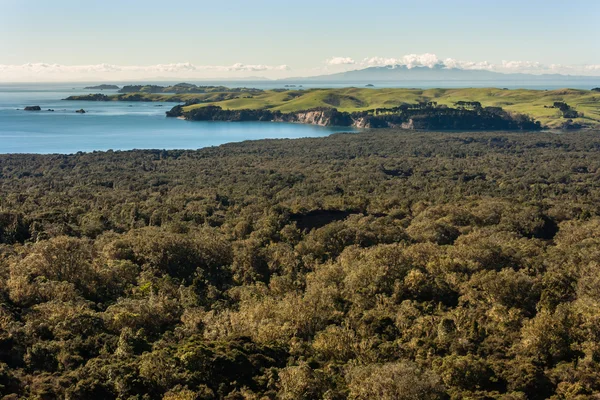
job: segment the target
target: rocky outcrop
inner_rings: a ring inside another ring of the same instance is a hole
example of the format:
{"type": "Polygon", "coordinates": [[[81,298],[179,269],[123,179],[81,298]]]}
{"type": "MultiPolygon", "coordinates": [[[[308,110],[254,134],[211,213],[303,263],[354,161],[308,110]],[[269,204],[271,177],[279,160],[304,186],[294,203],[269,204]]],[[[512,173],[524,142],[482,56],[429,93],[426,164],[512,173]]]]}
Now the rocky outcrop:
{"type": "Polygon", "coordinates": [[[166,116],[169,117],[182,117],[183,115],[183,106],[181,105],[177,105],[170,110],[166,112],[166,116]]]}
{"type": "Polygon", "coordinates": [[[329,125],[330,121],[328,117],[325,116],[323,111],[309,111],[296,113],[290,116],[284,115],[280,118],[277,119],[277,121],[295,122],[299,123],[316,125],[325,126],[329,125]]]}
{"type": "Polygon", "coordinates": [[[410,120],[401,124],[400,127],[403,129],[414,129],[414,121],[415,120],[411,119],[410,120]]]}
{"type": "Polygon", "coordinates": [[[334,108],[315,108],[307,110],[283,114],[278,114],[276,121],[285,122],[290,122],[308,124],[323,126],[353,126],[354,120],[350,113],[340,112],[334,108]]]}
{"type": "Polygon", "coordinates": [[[41,107],[39,106],[27,106],[23,109],[26,111],[41,111],[41,107]]]}
{"type": "Polygon", "coordinates": [[[362,118],[357,118],[354,122],[352,126],[357,128],[366,129],[372,128],[371,123],[371,122],[368,118],[360,117],[362,118]]]}
{"type": "Polygon", "coordinates": [[[77,113],[84,114],[87,112],[83,109],[81,109],[74,111],[77,113]]]}

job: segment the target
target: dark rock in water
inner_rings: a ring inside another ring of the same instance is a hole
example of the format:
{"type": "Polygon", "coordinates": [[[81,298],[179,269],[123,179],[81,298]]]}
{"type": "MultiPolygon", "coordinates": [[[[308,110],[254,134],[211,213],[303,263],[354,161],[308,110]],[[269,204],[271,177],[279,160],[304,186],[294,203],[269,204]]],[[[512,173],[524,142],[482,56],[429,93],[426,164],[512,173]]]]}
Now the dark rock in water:
{"type": "Polygon", "coordinates": [[[372,84],[369,84],[365,85],[365,87],[374,87],[374,85],[372,84]]]}
{"type": "Polygon", "coordinates": [[[53,112],[54,112],[54,109],[49,109],[46,111],[53,112]]]}
{"type": "Polygon", "coordinates": [[[87,112],[83,109],[79,109],[81,110],[76,110],[76,114],[77,113],[85,114],[87,112]]]}
{"type": "Polygon", "coordinates": [[[26,111],[41,111],[41,107],[39,106],[27,106],[23,109],[26,111]]]}

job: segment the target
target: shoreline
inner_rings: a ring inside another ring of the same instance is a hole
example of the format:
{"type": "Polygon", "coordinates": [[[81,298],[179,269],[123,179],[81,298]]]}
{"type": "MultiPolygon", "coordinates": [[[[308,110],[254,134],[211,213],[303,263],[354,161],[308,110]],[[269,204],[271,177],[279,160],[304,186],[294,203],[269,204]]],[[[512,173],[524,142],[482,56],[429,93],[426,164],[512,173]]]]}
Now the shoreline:
{"type": "MultiPolygon", "coordinates": [[[[446,135],[450,138],[455,137],[462,137],[467,134],[469,138],[487,137],[491,135],[517,135],[552,135],[552,136],[573,134],[584,135],[600,133],[600,131],[592,128],[575,131],[543,130],[519,131],[435,131],[395,128],[371,129],[351,128],[354,130],[347,130],[333,131],[324,136],[289,137],[249,139],[235,140],[219,144],[200,147],[188,148],[183,147],[153,148],[104,149],[77,150],[65,152],[56,151],[52,152],[0,152],[0,158],[24,157],[28,156],[39,157],[65,156],[70,157],[81,155],[85,155],[113,153],[152,153],[165,151],[170,152],[194,152],[211,151],[211,149],[224,149],[232,146],[242,148],[247,144],[260,145],[267,142],[274,143],[293,141],[326,141],[337,135],[352,135],[356,134],[363,135],[381,134],[402,135],[418,135],[425,138],[431,136],[446,135]]],[[[279,124],[301,124],[290,122],[271,122],[279,124]]]]}
{"type": "MultiPolygon", "coordinates": [[[[448,115],[443,109],[458,109],[462,111],[489,110],[498,110],[509,115],[523,115],[540,122],[541,127],[552,129],[577,129],[600,126],[600,98],[595,90],[561,89],[548,91],[542,90],[485,88],[439,89],[362,88],[316,89],[286,89],[264,90],[257,92],[241,92],[237,89],[226,89],[229,91],[192,94],[133,93],[105,95],[100,93],[69,97],[64,100],[94,101],[155,102],[178,103],[166,114],[173,117],[182,116],[190,120],[202,120],[209,117],[198,117],[198,108],[221,107],[222,113],[264,114],[259,120],[277,120],[268,114],[286,115],[285,121],[298,122],[292,115],[327,109],[339,114],[353,117],[354,121],[342,125],[374,128],[399,126],[403,123],[410,124],[410,118],[390,120],[389,114],[396,113],[403,107],[414,109],[425,105],[439,109],[438,115],[448,115]],[[370,121],[357,121],[365,117],[370,121]]],[[[485,125],[483,130],[492,130],[500,127],[485,125]]],[[[220,115],[217,120],[237,120],[220,115]]],[[[453,128],[468,129],[466,125],[462,124],[453,128]]],[[[481,130],[476,124],[470,130],[481,130]]],[[[439,124],[428,129],[441,129],[439,124]]]]}

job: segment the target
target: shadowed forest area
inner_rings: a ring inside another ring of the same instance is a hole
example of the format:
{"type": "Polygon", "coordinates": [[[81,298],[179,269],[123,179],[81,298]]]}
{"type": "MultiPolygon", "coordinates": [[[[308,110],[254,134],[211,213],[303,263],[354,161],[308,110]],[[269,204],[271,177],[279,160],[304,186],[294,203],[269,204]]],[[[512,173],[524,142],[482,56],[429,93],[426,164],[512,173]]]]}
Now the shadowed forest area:
{"type": "Polygon", "coordinates": [[[585,399],[600,395],[600,138],[598,131],[557,134],[543,132],[433,133],[383,129],[355,134],[336,134],[326,138],[246,142],[193,151],[141,151],[80,153],[72,155],[0,155],[0,398],[9,399],[415,399],[585,399]]]}

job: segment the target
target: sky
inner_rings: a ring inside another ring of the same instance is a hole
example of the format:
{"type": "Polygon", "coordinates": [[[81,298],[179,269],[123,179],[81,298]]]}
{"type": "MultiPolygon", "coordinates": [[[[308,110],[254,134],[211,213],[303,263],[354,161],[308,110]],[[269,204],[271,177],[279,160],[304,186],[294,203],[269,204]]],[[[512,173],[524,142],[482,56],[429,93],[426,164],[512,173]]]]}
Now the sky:
{"type": "Polygon", "coordinates": [[[377,65],[398,64],[412,66],[439,64],[450,67],[492,70],[502,72],[560,73],[576,75],[600,75],[600,0],[437,0],[419,1],[387,0],[355,1],[305,0],[301,1],[247,0],[194,1],[118,0],[0,0],[0,81],[89,80],[160,78],[227,78],[260,77],[274,78],[319,75],[377,65]]]}

